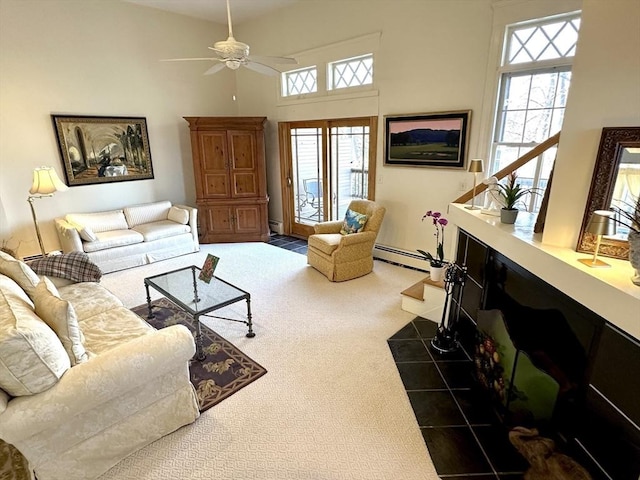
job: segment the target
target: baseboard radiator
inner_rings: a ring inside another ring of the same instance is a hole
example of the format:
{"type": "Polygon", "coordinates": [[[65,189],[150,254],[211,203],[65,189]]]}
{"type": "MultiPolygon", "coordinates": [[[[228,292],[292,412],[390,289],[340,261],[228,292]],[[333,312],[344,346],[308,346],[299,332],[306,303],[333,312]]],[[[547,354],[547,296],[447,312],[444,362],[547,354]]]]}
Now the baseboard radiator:
{"type": "Polygon", "coordinates": [[[268,222],[270,231],[271,231],[277,234],[282,235],[284,234],[284,229],[283,222],[273,220],[269,220],[268,222]]]}
{"type": "Polygon", "coordinates": [[[418,270],[428,272],[428,264],[420,254],[404,250],[389,246],[379,244],[375,244],[374,249],[374,258],[396,264],[418,270]]]}

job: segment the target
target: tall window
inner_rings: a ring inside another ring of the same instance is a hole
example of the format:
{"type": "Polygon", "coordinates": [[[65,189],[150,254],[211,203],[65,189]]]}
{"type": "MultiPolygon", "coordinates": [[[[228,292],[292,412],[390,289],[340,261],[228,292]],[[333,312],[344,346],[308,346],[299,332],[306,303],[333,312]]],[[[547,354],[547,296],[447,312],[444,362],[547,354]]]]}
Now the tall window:
{"type": "MultiPolygon", "coordinates": [[[[540,143],[561,130],[571,77],[571,67],[576,48],[580,23],[579,12],[511,26],[507,29],[500,73],[499,92],[491,153],[491,171],[496,172],[517,159],[540,143]]],[[[522,186],[545,189],[555,159],[556,149],[552,148],[517,171],[522,186]]],[[[538,211],[542,196],[532,196],[527,207],[530,211],[538,211]]]]}

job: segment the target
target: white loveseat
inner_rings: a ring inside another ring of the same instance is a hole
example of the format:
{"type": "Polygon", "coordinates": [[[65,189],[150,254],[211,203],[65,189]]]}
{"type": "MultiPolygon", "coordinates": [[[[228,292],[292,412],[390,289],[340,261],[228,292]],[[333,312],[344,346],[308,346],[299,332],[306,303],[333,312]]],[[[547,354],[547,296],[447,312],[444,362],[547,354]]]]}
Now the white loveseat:
{"type": "Polygon", "coordinates": [[[193,336],[185,326],[176,325],[156,330],[124,306],[120,300],[96,282],[73,283],[56,288],[51,282],[41,279],[25,264],[0,251],[0,457],[5,457],[0,465],[0,478],[29,478],[17,472],[23,462],[14,457],[13,466],[7,467],[7,444],[11,444],[22,453],[39,480],[89,480],[97,477],[134,451],[195,420],[199,415],[198,402],[190,380],[188,364],[195,351],[193,336]],[[4,476],[9,468],[13,469],[13,476],[4,476]]]}
{"type": "Polygon", "coordinates": [[[68,214],[63,218],[56,218],[54,221],[63,252],[84,251],[99,266],[103,273],[116,271],[198,251],[199,247],[197,224],[197,208],[181,205],[173,205],[168,201],[150,203],[131,206],[116,210],[93,213],[68,214]]]}

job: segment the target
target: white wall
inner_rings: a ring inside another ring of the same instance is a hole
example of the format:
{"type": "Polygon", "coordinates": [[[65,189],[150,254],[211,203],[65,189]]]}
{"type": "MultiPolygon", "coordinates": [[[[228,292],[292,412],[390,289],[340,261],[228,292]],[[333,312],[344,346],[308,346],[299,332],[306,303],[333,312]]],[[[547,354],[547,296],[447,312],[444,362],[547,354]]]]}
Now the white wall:
{"type": "Polygon", "coordinates": [[[51,251],[59,246],[51,219],[69,212],[97,211],[163,199],[194,204],[195,192],[188,125],[181,117],[192,115],[234,115],[237,107],[230,98],[235,91],[235,76],[226,70],[214,76],[203,76],[207,63],[164,63],[158,59],[207,55],[206,46],[227,35],[224,26],[117,1],[0,0],[0,203],[7,217],[0,216],[0,239],[7,240],[12,248],[20,242],[19,255],[29,255],[39,251],[27,201],[33,168],[42,165],[54,166],[60,177],[64,176],[50,115],[54,113],[108,116],[146,116],[155,178],[148,180],[73,187],[48,199],[37,200],[35,204],[46,248],[51,251]]]}
{"type": "MultiPolygon", "coordinates": [[[[379,132],[377,170],[376,200],[386,206],[387,213],[378,239],[379,243],[415,252],[417,248],[432,250],[436,247],[431,226],[421,223],[420,219],[427,210],[446,210],[448,203],[461,194],[460,184],[464,183],[468,190],[472,185],[472,175],[462,170],[396,167],[383,166],[384,115],[435,112],[458,110],[472,110],[467,158],[477,157],[480,111],[483,99],[485,72],[492,25],[491,0],[367,0],[343,0],[339,1],[305,1],[255,21],[244,23],[237,28],[237,37],[250,44],[257,53],[271,55],[293,54],[323,47],[367,34],[380,32],[379,48],[375,55],[374,75],[379,96],[343,99],[286,106],[277,105],[277,81],[241,70],[238,75],[239,115],[264,114],[269,118],[270,138],[268,144],[270,215],[275,220],[282,220],[280,175],[277,142],[277,121],[369,115],[379,115],[379,132]]],[[[345,57],[350,55],[345,47],[345,57]]]]}
{"type": "Polygon", "coordinates": [[[572,81],[558,153],[543,240],[546,244],[575,248],[586,204],[601,135],[602,127],[640,126],[640,2],[632,0],[584,0],[580,38],[573,70],[572,81]]]}

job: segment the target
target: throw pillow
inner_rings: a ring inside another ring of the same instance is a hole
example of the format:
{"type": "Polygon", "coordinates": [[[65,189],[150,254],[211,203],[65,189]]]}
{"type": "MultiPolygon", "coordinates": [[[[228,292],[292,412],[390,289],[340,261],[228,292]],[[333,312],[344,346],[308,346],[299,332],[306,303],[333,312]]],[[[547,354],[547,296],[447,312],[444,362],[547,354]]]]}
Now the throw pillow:
{"type": "Polygon", "coordinates": [[[189,212],[185,209],[174,206],[172,206],[168,213],[168,219],[177,223],[183,224],[187,224],[189,220],[189,212]]]}
{"type": "Polygon", "coordinates": [[[89,256],[83,252],[72,252],[60,255],[54,255],[47,257],[34,260],[28,264],[36,274],[62,278],[77,282],[99,282],[102,275],[100,268],[90,260],[89,256]]]}
{"type": "Polygon", "coordinates": [[[358,233],[362,231],[368,219],[367,215],[363,214],[347,209],[342,227],[340,231],[341,235],[346,235],[354,233],[358,233]]]}
{"type": "Polygon", "coordinates": [[[2,289],[0,295],[0,388],[12,396],[19,396],[36,394],[51,388],[70,367],[70,360],[61,342],[53,331],[43,320],[39,318],[28,304],[22,298],[2,289]]]}
{"type": "Polygon", "coordinates": [[[92,242],[98,239],[92,229],[88,226],[75,223],[69,222],[78,232],[81,239],[88,242],[92,242]]]}
{"type": "Polygon", "coordinates": [[[76,313],[72,306],[68,301],[61,299],[55,286],[45,277],[36,288],[34,298],[35,312],[56,334],[60,340],[70,360],[71,366],[85,362],[88,358],[87,353],[82,342],[81,333],[76,313]]]}
{"type": "Polygon", "coordinates": [[[0,251],[0,272],[15,281],[27,294],[31,298],[34,291],[40,280],[36,273],[25,263],[5,253],[0,251]]]}

